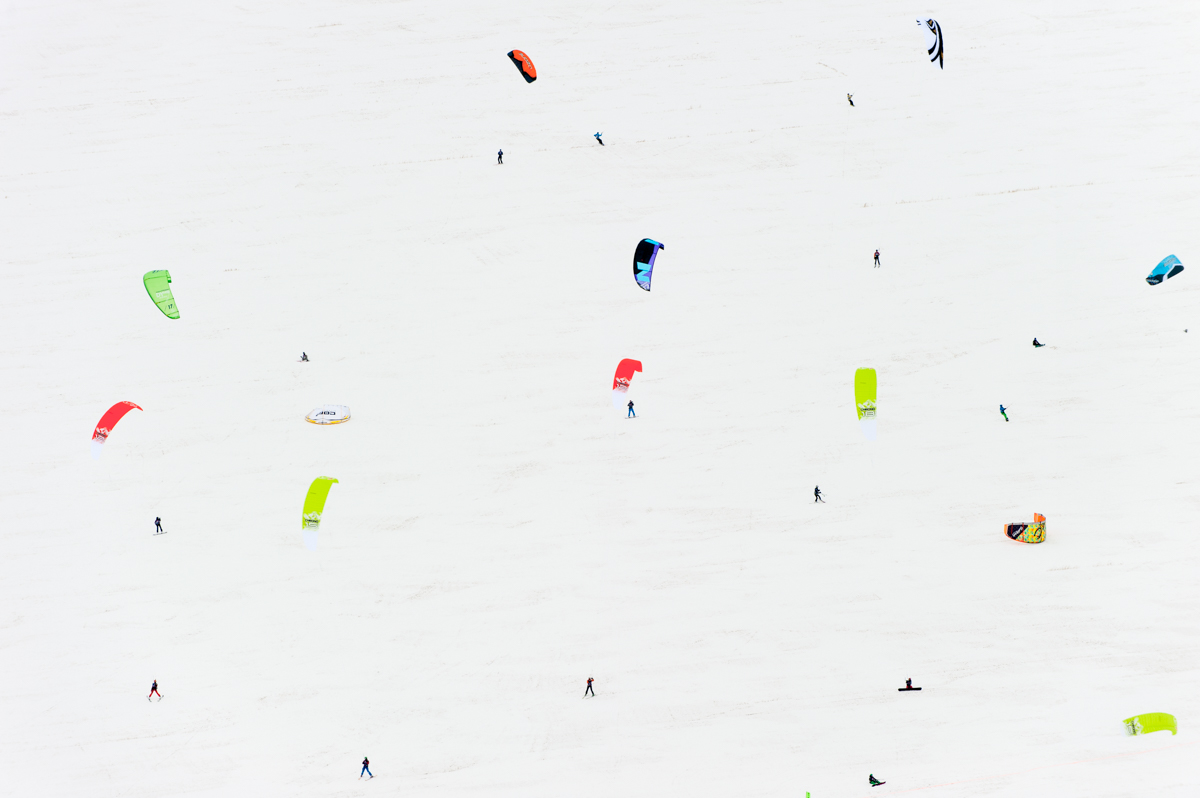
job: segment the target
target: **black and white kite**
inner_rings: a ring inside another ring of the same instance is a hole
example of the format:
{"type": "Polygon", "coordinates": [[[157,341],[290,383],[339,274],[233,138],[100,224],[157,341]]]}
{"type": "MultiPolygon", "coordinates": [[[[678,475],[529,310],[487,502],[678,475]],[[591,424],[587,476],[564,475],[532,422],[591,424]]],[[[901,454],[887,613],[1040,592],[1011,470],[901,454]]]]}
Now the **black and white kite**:
{"type": "Polygon", "coordinates": [[[935,19],[927,18],[923,20],[917,20],[924,33],[927,49],[931,62],[939,64],[939,68],[944,68],[943,59],[943,35],[939,24],[935,19]]]}

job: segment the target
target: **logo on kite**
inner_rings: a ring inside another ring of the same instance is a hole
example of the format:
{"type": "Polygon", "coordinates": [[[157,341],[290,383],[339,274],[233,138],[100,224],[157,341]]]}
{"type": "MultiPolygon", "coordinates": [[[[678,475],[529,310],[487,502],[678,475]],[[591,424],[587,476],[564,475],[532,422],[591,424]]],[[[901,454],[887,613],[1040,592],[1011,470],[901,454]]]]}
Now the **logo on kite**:
{"type": "Polygon", "coordinates": [[[1015,541],[1034,544],[1044,542],[1046,534],[1046,517],[1035,512],[1033,523],[1019,522],[1005,524],[1005,535],[1015,541]]]}
{"type": "Polygon", "coordinates": [[[164,315],[172,319],[179,319],[180,315],[169,286],[172,281],[168,270],[154,270],[146,273],[143,278],[145,288],[148,294],[164,315]]]}
{"type": "Polygon", "coordinates": [[[1124,723],[1128,734],[1133,735],[1146,734],[1158,731],[1169,730],[1174,736],[1177,732],[1177,724],[1176,719],[1173,715],[1166,713],[1144,713],[1144,714],[1125,719],[1124,723]]]}
{"type": "Polygon", "coordinates": [[[931,63],[937,63],[940,68],[944,68],[943,57],[943,38],[942,31],[938,22],[930,18],[916,20],[918,25],[922,27],[924,34],[927,49],[931,63]]]}
{"type": "Polygon", "coordinates": [[[302,524],[305,546],[310,550],[316,550],[317,534],[331,485],[339,481],[335,478],[321,476],[315,479],[311,484],[305,499],[302,514],[302,524]]]}
{"type": "Polygon", "coordinates": [[[527,83],[533,83],[537,78],[536,70],[532,61],[525,53],[519,50],[513,50],[507,54],[521,73],[527,83]]]}
{"type": "Polygon", "coordinates": [[[641,239],[635,250],[633,269],[636,282],[645,291],[651,291],[651,281],[655,260],[659,250],[665,249],[665,245],[650,239],[641,239]]]}
{"type": "Polygon", "coordinates": [[[1173,277],[1183,271],[1184,267],[1176,256],[1172,254],[1162,260],[1152,271],[1146,279],[1147,283],[1151,285],[1156,285],[1161,283],[1166,279],[1173,277]]]}
{"type": "Polygon", "coordinates": [[[874,368],[858,368],[855,374],[854,385],[857,416],[866,439],[872,441],[876,439],[877,389],[877,376],[874,368]]]}
{"type": "Polygon", "coordinates": [[[91,446],[92,455],[93,459],[99,459],[104,444],[115,425],[131,410],[135,409],[142,411],[141,407],[129,401],[122,401],[115,404],[104,413],[94,429],[91,446]]]}
{"type": "Polygon", "coordinates": [[[307,415],[305,420],[311,423],[321,425],[328,425],[344,423],[350,419],[350,410],[347,406],[337,405],[323,405],[313,410],[307,415]]]}
{"type": "Polygon", "coordinates": [[[613,379],[612,394],[613,404],[616,409],[620,410],[624,409],[633,374],[642,371],[642,362],[631,359],[622,359],[618,365],[613,379]]]}

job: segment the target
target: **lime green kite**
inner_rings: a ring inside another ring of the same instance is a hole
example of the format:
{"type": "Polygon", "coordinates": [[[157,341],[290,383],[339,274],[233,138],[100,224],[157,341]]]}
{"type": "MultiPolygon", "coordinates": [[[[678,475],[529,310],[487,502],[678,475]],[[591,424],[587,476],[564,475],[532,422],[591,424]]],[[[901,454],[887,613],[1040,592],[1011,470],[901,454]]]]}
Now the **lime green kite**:
{"type": "Polygon", "coordinates": [[[318,477],[311,484],[305,499],[303,509],[302,524],[306,548],[316,550],[317,533],[331,485],[338,482],[337,478],[325,477],[318,477]]]}
{"type": "Polygon", "coordinates": [[[169,286],[172,281],[169,272],[165,270],[155,270],[146,273],[143,278],[144,284],[148,294],[165,316],[172,319],[179,319],[180,315],[175,303],[172,292],[169,286]]]}
{"type": "Polygon", "coordinates": [[[876,440],[876,420],[877,376],[874,368],[860,368],[856,370],[854,383],[857,414],[865,436],[869,440],[876,440]]]}
{"type": "Polygon", "coordinates": [[[1127,730],[1130,735],[1146,734],[1158,731],[1169,730],[1174,736],[1177,732],[1176,718],[1172,715],[1167,713],[1145,713],[1123,720],[1127,730]]]}

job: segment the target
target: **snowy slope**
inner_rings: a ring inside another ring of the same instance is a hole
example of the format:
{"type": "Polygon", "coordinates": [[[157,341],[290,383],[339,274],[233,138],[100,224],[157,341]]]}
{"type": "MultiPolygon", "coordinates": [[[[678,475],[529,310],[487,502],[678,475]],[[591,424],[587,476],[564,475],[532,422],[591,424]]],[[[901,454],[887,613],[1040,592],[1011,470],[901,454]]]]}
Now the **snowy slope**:
{"type": "Polygon", "coordinates": [[[1193,3],[954,3],[908,10],[877,0],[833,4],[650,2],[69,3],[12,3],[0,13],[0,138],[4,142],[0,385],[9,411],[0,533],[0,765],[7,794],[71,796],[255,795],[776,796],[1191,795],[1200,707],[1197,551],[1200,295],[1194,50],[1200,13],[1193,3]],[[854,418],[852,377],[860,365],[879,370],[879,441],[866,443],[854,418]],[[298,516],[310,480],[336,476],[315,553],[304,550],[298,516]],[[645,363],[632,388],[640,418],[626,421],[608,400],[613,368],[625,356],[645,363]],[[182,319],[167,321],[144,294],[142,273],[169,268],[182,319]],[[99,463],[88,457],[91,428],[117,400],[142,405],[116,428],[99,463]],[[1120,720],[1148,710],[1175,713],[1180,734],[1126,738],[1120,720]],[[633,284],[631,254],[642,236],[664,242],[649,295],[633,284]],[[946,35],[945,71],[928,64],[916,18],[937,17],[946,35]],[[1002,523],[1048,516],[1045,545],[1009,543],[1002,523]],[[350,405],[352,422],[319,429],[302,417],[323,402],[350,405]],[[1156,288],[1143,277],[1171,252],[1188,270],[1156,288]],[[527,85],[504,54],[518,47],[533,57],[540,79],[527,85]],[[364,754],[378,779],[355,781],[364,754]],[[166,699],[141,700],[155,677],[166,699]],[[909,676],[924,692],[895,693],[909,676]]]}

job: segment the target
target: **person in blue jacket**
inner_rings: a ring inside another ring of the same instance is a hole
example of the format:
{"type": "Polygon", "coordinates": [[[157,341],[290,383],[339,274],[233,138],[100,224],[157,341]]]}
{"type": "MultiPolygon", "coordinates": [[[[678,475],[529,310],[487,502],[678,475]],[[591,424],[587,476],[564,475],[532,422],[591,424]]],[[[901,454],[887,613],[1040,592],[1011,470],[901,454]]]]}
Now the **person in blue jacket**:
{"type": "Polygon", "coordinates": [[[604,146],[601,136],[604,135],[600,132],[596,132],[594,136],[600,144],[602,146],[604,146]]]}
{"type": "Polygon", "coordinates": [[[362,771],[360,771],[360,780],[365,772],[368,777],[373,778],[373,774],[369,771],[369,759],[366,756],[362,762],[362,771]]]}
{"type": "Polygon", "coordinates": [[[1000,411],[1002,415],[1003,415],[1006,422],[1009,421],[1009,420],[1006,414],[1006,409],[1001,403],[1000,407],[1000,411]]]}
{"type": "Polygon", "coordinates": [[[503,163],[502,156],[503,158],[503,153],[502,149],[498,151],[498,159],[497,163],[501,164],[503,163]]]}

